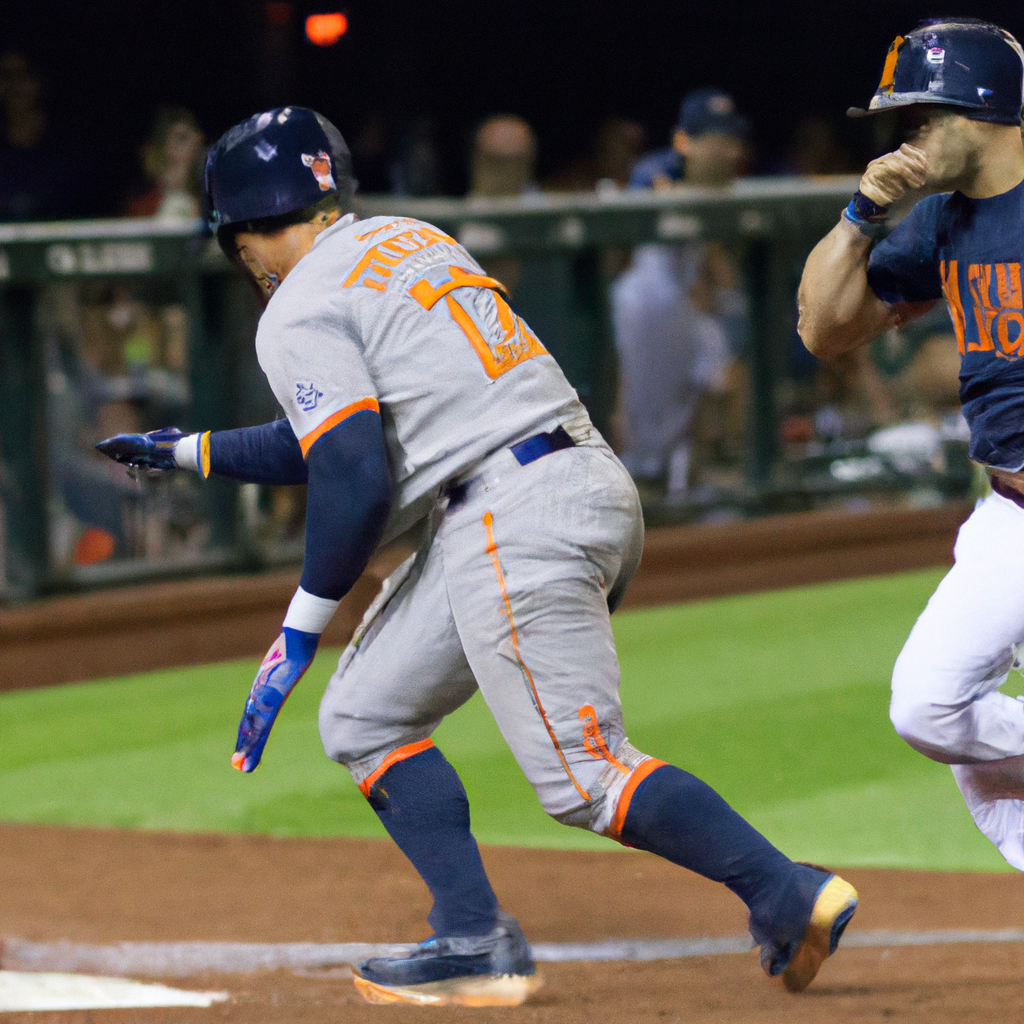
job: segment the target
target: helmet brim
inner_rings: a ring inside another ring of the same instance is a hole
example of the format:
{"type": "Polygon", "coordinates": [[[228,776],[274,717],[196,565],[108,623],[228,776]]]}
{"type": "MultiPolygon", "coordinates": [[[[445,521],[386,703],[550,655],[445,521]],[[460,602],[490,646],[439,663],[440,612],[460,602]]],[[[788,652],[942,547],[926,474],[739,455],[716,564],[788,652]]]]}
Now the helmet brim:
{"type": "Polygon", "coordinates": [[[878,105],[866,108],[850,107],[847,111],[847,116],[853,118],[861,118],[882,113],[891,110],[917,105],[951,106],[969,112],[965,115],[977,120],[996,121],[1007,124],[1017,123],[1007,119],[1006,114],[968,102],[951,98],[945,98],[932,93],[899,93],[892,96],[876,97],[879,101],[878,105]]]}

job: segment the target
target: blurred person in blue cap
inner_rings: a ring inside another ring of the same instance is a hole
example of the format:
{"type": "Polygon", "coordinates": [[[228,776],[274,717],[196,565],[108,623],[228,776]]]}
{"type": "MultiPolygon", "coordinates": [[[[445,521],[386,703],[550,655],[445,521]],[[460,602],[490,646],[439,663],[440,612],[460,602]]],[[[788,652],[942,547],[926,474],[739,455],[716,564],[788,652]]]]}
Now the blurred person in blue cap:
{"type": "MultiPolygon", "coordinates": [[[[714,439],[718,447],[729,446],[728,434],[740,434],[742,429],[725,428],[726,420],[737,421],[727,410],[742,405],[743,377],[737,358],[747,337],[746,299],[741,289],[736,260],[720,242],[695,239],[678,245],[648,244],[635,248],[629,268],[613,283],[611,297],[613,325],[620,369],[619,404],[622,460],[635,479],[674,500],[686,498],[692,477],[693,424],[700,407],[712,410],[698,419],[723,436],[714,439]]],[[[668,188],[692,185],[725,187],[744,171],[748,160],[749,121],[737,112],[732,97],[718,89],[706,88],[689,93],[683,100],[671,147],[645,156],[634,168],[629,188],[668,188]]]]}
{"type": "Polygon", "coordinates": [[[716,88],[703,88],[687,94],[681,102],[678,123],[673,131],[671,146],[650,153],[639,160],[631,173],[629,188],[665,188],[685,180],[694,184],[726,184],[741,173],[747,160],[750,129],[749,121],[737,112],[734,100],[730,95],[716,88]]]}

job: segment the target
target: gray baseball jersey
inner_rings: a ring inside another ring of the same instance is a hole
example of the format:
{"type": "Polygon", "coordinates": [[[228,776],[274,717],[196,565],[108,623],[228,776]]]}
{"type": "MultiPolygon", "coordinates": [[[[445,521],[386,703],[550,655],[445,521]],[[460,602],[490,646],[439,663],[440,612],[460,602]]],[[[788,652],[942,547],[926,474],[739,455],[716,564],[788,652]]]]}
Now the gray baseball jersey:
{"type": "Polygon", "coordinates": [[[479,688],[544,808],[566,823],[616,835],[620,797],[655,762],[626,743],[618,694],[618,665],[608,617],[639,561],[643,530],[636,488],[597,431],[555,361],[470,255],[439,229],[415,220],[376,218],[362,222],[349,215],[324,232],[275,292],[259,324],[258,358],[305,452],[322,434],[360,409],[380,409],[396,497],[387,536],[430,514],[419,552],[389,579],[338,665],[321,705],[321,735],[329,756],[347,766],[365,793],[388,765],[421,749],[440,720],[479,688]],[[509,446],[561,425],[577,445],[521,466],[509,446]],[[449,499],[441,485],[461,481],[459,497],[449,499]]]}
{"type": "Polygon", "coordinates": [[[574,390],[528,326],[509,306],[497,281],[487,277],[469,253],[437,228],[417,220],[379,217],[360,222],[351,213],[317,236],[314,247],[283,280],[260,320],[256,342],[259,361],[305,452],[319,436],[360,409],[378,409],[382,417],[394,491],[392,516],[384,540],[394,537],[426,514],[442,483],[463,476],[491,452],[566,421],[589,422],[574,390]]]}

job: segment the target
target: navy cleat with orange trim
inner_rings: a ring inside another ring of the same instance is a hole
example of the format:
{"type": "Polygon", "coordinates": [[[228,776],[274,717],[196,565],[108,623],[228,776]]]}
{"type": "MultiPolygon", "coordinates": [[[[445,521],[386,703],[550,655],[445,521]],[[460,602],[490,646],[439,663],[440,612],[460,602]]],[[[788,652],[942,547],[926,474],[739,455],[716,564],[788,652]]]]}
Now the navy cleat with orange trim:
{"type": "Polygon", "coordinates": [[[422,1005],[518,1006],[540,988],[542,981],[536,970],[529,945],[516,919],[499,910],[496,927],[488,935],[460,937],[434,937],[425,941],[404,957],[381,957],[365,960],[358,966],[354,981],[359,992],[370,1003],[402,1003],[422,1005]]]}
{"type": "Polygon", "coordinates": [[[761,965],[770,976],[779,976],[787,991],[797,993],[806,989],[814,979],[825,960],[836,951],[842,935],[857,908],[858,896],[854,886],[832,873],[818,891],[801,941],[785,965],[780,962],[779,949],[771,943],[763,943],[761,950],[761,965]]]}

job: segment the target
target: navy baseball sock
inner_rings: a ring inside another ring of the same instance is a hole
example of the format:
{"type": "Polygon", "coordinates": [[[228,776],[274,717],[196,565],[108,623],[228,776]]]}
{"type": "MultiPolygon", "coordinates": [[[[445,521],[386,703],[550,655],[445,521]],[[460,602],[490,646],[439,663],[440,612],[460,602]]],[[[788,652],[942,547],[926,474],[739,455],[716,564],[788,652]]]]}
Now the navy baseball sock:
{"type": "Polygon", "coordinates": [[[435,901],[428,920],[436,936],[479,935],[488,933],[496,923],[497,901],[483,867],[476,842],[470,830],[469,804],[464,787],[455,770],[436,747],[431,747],[391,766],[374,784],[369,795],[369,801],[389,834],[409,859],[426,883],[435,901]]]}
{"type": "Polygon", "coordinates": [[[792,862],[739,815],[713,789],[693,775],[669,764],[655,770],[639,784],[630,802],[621,833],[622,843],[656,854],[712,880],[722,882],[744,901],[750,912],[750,931],[758,945],[769,942],[778,947],[783,959],[781,970],[801,939],[817,894],[829,875],[817,869],[792,862]]]}

